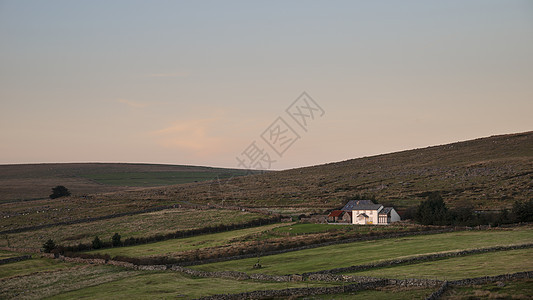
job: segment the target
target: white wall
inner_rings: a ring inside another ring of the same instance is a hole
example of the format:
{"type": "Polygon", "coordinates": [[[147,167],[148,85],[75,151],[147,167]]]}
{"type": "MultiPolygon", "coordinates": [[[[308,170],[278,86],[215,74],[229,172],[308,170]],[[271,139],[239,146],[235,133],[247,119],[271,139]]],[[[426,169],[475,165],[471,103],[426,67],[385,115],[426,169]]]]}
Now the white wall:
{"type": "Polygon", "coordinates": [[[401,219],[399,215],[395,210],[394,207],[391,211],[391,223],[394,222],[400,221],[401,219]]]}

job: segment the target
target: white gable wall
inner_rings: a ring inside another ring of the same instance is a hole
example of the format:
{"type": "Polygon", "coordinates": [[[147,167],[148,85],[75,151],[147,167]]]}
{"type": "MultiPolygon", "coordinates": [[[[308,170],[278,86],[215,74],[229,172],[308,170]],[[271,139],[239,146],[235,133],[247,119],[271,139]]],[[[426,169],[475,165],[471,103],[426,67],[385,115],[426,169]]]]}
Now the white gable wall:
{"type": "Polygon", "coordinates": [[[378,216],[379,212],[383,209],[383,206],[382,206],[376,210],[352,210],[352,223],[355,224],[363,224],[361,225],[368,224],[378,224],[378,216]],[[369,217],[368,219],[362,218],[358,218],[359,215],[364,213],[369,217]]]}
{"type": "Polygon", "coordinates": [[[398,213],[396,212],[394,208],[393,207],[390,213],[391,215],[391,223],[394,222],[400,221],[401,219],[398,213]]]}

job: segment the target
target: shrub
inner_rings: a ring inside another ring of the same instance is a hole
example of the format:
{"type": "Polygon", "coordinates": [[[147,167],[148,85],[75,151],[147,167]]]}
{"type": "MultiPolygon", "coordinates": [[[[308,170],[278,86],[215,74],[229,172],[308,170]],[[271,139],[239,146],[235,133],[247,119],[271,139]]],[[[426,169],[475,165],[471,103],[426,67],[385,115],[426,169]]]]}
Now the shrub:
{"type": "Polygon", "coordinates": [[[94,240],[92,242],[92,248],[94,249],[98,249],[102,248],[102,242],[97,235],[94,240]]]}
{"type": "Polygon", "coordinates": [[[121,238],[121,236],[117,233],[115,233],[112,237],[112,245],[113,247],[117,247],[122,245],[121,238]]]}
{"type": "Polygon", "coordinates": [[[49,253],[50,253],[57,247],[52,239],[49,239],[48,241],[43,244],[43,246],[44,252],[49,253]]]}
{"type": "Polygon", "coordinates": [[[70,196],[71,194],[69,190],[64,186],[60,186],[62,185],[52,188],[52,194],[48,196],[52,199],[53,199],[66,196],[70,196]]]}

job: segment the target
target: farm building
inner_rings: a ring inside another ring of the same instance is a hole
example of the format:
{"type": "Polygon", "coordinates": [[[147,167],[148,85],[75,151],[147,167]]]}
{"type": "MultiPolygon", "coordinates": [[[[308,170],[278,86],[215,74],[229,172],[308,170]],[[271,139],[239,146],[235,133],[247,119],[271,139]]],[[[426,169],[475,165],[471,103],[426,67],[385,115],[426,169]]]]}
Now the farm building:
{"type": "Polygon", "coordinates": [[[328,215],[327,220],[328,222],[333,223],[351,223],[351,214],[345,211],[339,210],[334,210],[328,215]]]}
{"type": "Polygon", "coordinates": [[[350,200],[341,210],[350,216],[351,222],[353,224],[364,224],[385,225],[394,222],[400,221],[400,217],[393,207],[384,207],[383,205],[374,203],[370,200],[350,200]]]}

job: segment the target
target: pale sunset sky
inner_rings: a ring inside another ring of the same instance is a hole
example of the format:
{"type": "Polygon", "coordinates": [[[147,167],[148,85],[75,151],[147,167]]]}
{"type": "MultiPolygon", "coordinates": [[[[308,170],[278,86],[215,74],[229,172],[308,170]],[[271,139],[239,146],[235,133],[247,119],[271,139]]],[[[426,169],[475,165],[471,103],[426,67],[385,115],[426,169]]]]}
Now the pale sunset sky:
{"type": "Polygon", "coordinates": [[[237,167],[237,158],[253,142],[275,161],[269,169],[282,169],[319,164],[500,134],[533,130],[533,1],[470,0],[448,1],[50,1],[0,1],[0,164],[55,162],[138,162],[237,167]],[[280,156],[260,137],[279,117],[300,136],[280,156]],[[305,91],[320,107],[308,121],[304,131],[285,110],[305,91]]]}

